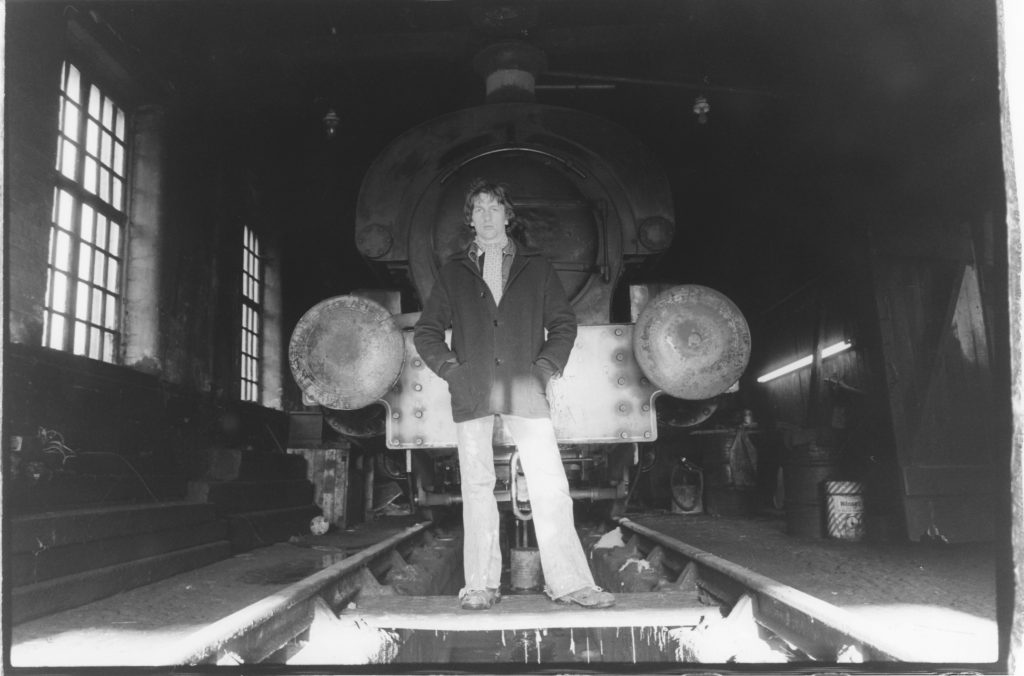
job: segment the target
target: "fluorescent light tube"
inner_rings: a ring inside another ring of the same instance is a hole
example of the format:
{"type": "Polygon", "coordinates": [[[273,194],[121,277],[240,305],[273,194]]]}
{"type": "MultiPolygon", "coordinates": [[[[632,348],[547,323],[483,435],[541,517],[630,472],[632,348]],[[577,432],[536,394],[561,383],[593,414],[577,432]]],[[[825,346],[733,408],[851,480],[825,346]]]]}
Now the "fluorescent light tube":
{"type": "MultiPolygon", "coordinates": [[[[757,383],[765,383],[811,364],[813,360],[812,355],[808,355],[803,357],[765,374],[757,378],[757,383]]],[[[820,351],[822,359],[838,354],[852,347],[852,343],[847,339],[826,347],[820,351]]]]}

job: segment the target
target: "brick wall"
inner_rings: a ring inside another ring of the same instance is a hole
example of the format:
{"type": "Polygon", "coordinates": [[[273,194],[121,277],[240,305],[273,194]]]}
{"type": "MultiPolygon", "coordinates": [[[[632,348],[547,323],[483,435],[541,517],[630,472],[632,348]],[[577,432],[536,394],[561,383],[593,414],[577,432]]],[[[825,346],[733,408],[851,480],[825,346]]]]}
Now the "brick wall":
{"type": "MultiPolygon", "coordinates": [[[[154,296],[143,300],[159,309],[150,313],[159,340],[155,358],[125,366],[106,364],[41,347],[47,256],[54,183],[60,66],[70,49],[66,34],[65,4],[24,2],[8,5],[6,75],[7,211],[9,297],[5,360],[4,435],[32,435],[37,427],[59,430],[72,448],[122,453],[157,471],[187,471],[191,451],[216,441],[217,421],[228,411],[241,415],[249,438],[235,441],[271,451],[275,444],[269,430],[284,440],[288,423],[282,412],[237,402],[237,331],[240,225],[237,212],[226,207],[240,190],[229,163],[230,124],[212,115],[197,119],[203,108],[164,96],[159,88],[144,81],[126,105],[129,114],[140,106],[158,105],[166,109],[162,188],[165,192],[160,241],[153,260],[154,296]]],[[[130,70],[153,72],[129,62],[130,70]]]]}

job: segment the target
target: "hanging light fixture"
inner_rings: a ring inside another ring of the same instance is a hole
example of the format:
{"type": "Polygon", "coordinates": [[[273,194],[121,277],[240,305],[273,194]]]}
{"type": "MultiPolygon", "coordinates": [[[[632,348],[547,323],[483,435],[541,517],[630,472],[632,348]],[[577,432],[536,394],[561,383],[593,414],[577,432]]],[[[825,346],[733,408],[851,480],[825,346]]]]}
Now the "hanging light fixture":
{"type": "Polygon", "coordinates": [[[703,95],[699,95],[695,100],[693,107],[693,112],[697,117],[697,122],[700,124],[706,124],[707,120],[707,116],[710,111],[710,106],[707,100],[703,95]]]}
{"type": "Polygon", "coordinates": [[[340,124],[340,117],[333,108],[330,107],[322,119],[325,133],[328,139],[332,139],[336,136],[338,128],[340,124]]]}

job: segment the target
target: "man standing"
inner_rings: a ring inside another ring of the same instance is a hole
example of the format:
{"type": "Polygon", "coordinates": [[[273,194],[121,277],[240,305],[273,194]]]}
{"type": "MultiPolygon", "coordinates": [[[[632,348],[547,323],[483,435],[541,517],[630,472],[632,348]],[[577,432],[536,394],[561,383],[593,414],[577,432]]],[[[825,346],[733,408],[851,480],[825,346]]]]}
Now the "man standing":
{"type": "Polygon", "coordinates": [[[577,332],[575,316],[554,269],[541,254],[509,238],[506,231],[515,212],[504,186],[476,181],[471,187],[465,201],[465,220],[476,236],[468,248],[443,266],[415,329],[414,344],[426,365],[448,382],[457,434],[463,504],[465,587],[458,593],[463,609],[487,609],[500,599],[501,559],[492,442],[495,415],[499,414],[517,446],[530,491],[532,514],[548,596],[557,601],[591,607],[613,606],[615,598],[595,585],[573,523],[572,502],[551,419],[545,387],[566,366],[577,332]],[[445,330],[452,327],[451,349],[445,342],[445,330]]]}

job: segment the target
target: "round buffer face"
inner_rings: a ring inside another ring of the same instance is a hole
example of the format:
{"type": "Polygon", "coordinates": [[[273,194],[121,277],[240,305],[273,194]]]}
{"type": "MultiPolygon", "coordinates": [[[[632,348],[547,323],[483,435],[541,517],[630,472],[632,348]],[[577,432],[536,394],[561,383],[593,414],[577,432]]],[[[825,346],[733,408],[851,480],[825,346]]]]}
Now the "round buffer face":
{"type": "Polygon", "coordinates": [[[306,312],[296,325],[289,344],[289,362],[292,373],[305,398],[331,409],[344,410],[360,409],[380,399],[398,379],[404,363],[404,343],[402,334],[393,317],[384,307],[374,301],[356,296],[345,295],[324,300],[306,312]]]}
{"type": "Polygon", "coordinates": [[[748,364],[750,353],[750,333],[745,319],[737,307],[724,295],[710,288],[698,285],[680,285],[666,290],[650,301],[639,314],[634,331],[634,354],[642,370],[653,383],[669,395],[688,400],[710,399],[724,392],[737,382],[748,364]]]}

